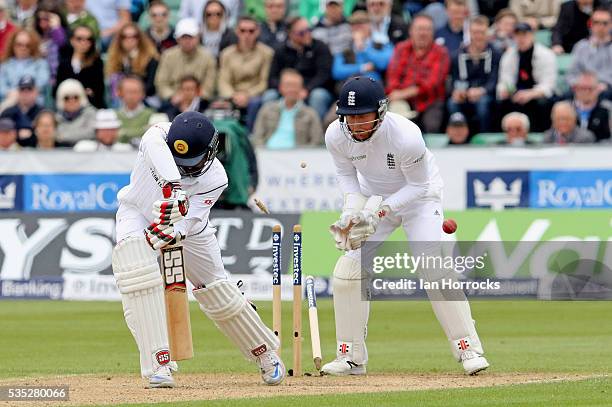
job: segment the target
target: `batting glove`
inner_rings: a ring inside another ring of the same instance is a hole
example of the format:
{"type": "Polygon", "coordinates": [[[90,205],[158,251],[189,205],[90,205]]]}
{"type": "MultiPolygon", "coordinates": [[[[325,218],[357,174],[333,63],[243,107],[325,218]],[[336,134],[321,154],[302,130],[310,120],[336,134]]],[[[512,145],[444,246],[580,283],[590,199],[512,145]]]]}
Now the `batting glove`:
{"type": "Polygon", "coordinates": [[[164,199],[158,200],[154,202],[152,212],[154,219],[154,223],[162,225],[172,225],[179,221],[188,213],[189,203],[186,192],[180,189],[180,185],[173,183],[167,183],[163,188],[164,199]]]}
{"type": "Polygon", "coordinates": [[[175,231],[173,225],[164,225],[156,223],[153,223],[144,230],[145,237],[147,242],[154,250],[158,250],[164,247],[177,244],[184,239],[183,235],[175,231]]]}

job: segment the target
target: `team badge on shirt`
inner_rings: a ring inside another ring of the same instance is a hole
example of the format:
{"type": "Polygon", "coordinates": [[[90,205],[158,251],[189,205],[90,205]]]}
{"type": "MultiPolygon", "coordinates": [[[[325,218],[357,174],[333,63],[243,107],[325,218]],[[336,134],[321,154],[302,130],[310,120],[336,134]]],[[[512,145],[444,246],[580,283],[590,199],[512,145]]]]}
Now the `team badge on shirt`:
{"type": "Polygon", "coordinates": [[[393,154],[391,153],[387,153],[387,165],[389,169],[395,169],[396,167],[395,159],[393,154]]]}

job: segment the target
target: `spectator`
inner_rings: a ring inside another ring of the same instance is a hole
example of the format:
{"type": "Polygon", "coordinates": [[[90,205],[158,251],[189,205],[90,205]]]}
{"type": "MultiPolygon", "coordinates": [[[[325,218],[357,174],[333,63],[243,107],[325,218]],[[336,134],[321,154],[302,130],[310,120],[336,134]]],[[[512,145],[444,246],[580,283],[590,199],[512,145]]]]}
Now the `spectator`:
{"type": "MultiPolygon", "coordinates": [[[[298,15],[305,18],[312,25],[316,25],[324,15],[326,11],[327,1],[315,0],[300,0],[299,2],[298,15]]],[[[339,0],[337,3],[341,6],[341,11],[345,15],[350,15],[358,2],[358,0],[339,0]]]]}
{"type": "Polygon", "coordinates": [[[137,24],[133,23],[128,23],[119,30],[118,34],[113,40],[109,48],[105,69],[107,79],[110,84],[111,96],[114,106],[118,105],[118,99],[117,88],[120,81],[125,75],[136,75],[141,78],[145,85],[146,96],[155,96],[155,75],[158,64],[158,53],[153,43],[139,28],[137,24]]]}
{"type": "Polygon", "coordinates": [[[448,21],[445,26],[436,31],[435,36],[437,44],[445,46],[451,58],[453,58],[459,48],[464,42],[464,29],[465,22],[469,14],[469,10],[467,5],[466,0],[445,0],[446,11],[448,16],[448,21]]]}
{"type": "Polygon", "coordinates": [[[70,40],[71,50],[60,61],[57,77],[57,85],[68,79],[76,79],[82,84],[84,88],[90,103],[97,108],[102,108],[106,106],[105,97],[104,70],[103,63],[96,48],[94,33],[88,26],[78,26],[72,33],[70,40]]]}
{"type": "Polygon", "coordinates": [[[593,12],[593,16],[591,20],[591,36],[587,39],[580,40],[572,50],[572,64],[566,76],[567,81],[572,85],[577,81],[580,74],[586,72],[593,72],[597,73],[599,81],[603,83],[604,96],[608,99],[612,99],[612,38],[610,31],[612,27],[611,22],[611,14],[609,9],[598,9],[593,12]]]}
{"type": "MultiPolygon", "coordinates": [[[[187,18],[192,18],[199,20],[203,15],[205,6],[209,0],[183,0],[180,2],[179,17],[180,19],[187,18]]],[[[230,27],[234,27],[237,22],[240,11],[242,0],[221,0],[224,8],[226,11],[226,18],[230,27]]]]}
{"type": "Polygon", "coordinates": [[[415,17],[410,28],[410,39],[400,43],[396,46],[387,71],[387,92],[390,101],[408,101],[419,114],[417,121],[425,133],[439,133],[444,118],[445,88],[446,77],[449,71],[449,58],[446,49],[433,41],[433,21],[429,16],[421,14],[415,17]]]}
{"type": "Polygon", "coordinates": [[[333,84],[331,79],[332,57],[327,46],[321,41],[313,39],[306,20],[298,17],[291,20],[288,25],[289,35],[284,45],[276,50],[271,67],[268,87],[273,90],[265,92],[263,99],[265,103],[278,97],[277,89],[279,85],[280,74],[283,69],[293,67],[302,75],[308,96],[308,105],[318,112],[320,119],[324,116],[332,102],[333,97],[330,91],[333,84]]]}
{"type": "Polygon", "coordinates": [[[259,26],[253,18],[245,16],[239,19],[236,29],[238,43],[230,46],[223,50],[220,57],[218,93],[220,97],[231,100],[234,106],[240,109],[243,115],[246,115],[246,123],[248,130],[252,130],[257,112],[261,104],[261,96],[267,88],[268,77],[274,52],[271,48],[257,41],[259,33],[259,26]]]}
{"type": "Polygon", "coordinates": [[[120,100],[120,106],[116,113],[118,118],[121,123],[121,128],[119,134],[119,141],[125,143],[129,143],[136,139],[140,138],[148,127],[148,122],[154,111],[144,105],[145,91],[145,86],[141,78],[135,75],[129,75],[122,78],[118,87],[118,96],[120,100]]]}
{"type": "Polygon", "coordinates": [[[477,8],[470,5],[470,8],[473,13],[484,15],[488,17],[491,23],[493,22],[500,11],[509,6],[509,0],[477,0],[477,8]]]}
{"type": "Polygon", "coordinates": [[[518,23],[515,32],[516,48],[511,48],[504,53],[500,61],[499,76],[497,87],[497,98],[499,102],[502,115],[513,111],[517,111],[527,114],[535,131],[544,131],[548,126],[549,98],[552,96],[556,85],[557,75],[556,59],[554,54],[551,50],[540,44],[534,42],[534,36],[531,26],[526,23],[518,23]]]}
{"type": "Polygon", "coordinates": [[[4,55],[6,46],[7,45],[12,34],[16,28],[10,19],[7,5],[6,0],[0,0],[0,55],[4,55]]]}
{"type": "Polygon", "coordinates": [[[342,52],[335,55],[332,70],[333,79],[337,81],[343,81],[353,76],[360,75],[366,75],[382,82],[383,75],[386,70],[393,53],[393,45],[390,43],[383,45],[374,44],[371,37],[370,32],[371,28],[367,14],[363,11],[356,11],[350,18],[350,23],[352,38],[351,44],[342,52]]]}
{"type": "Polygon", "coordinates": [[[544,143],[552,143],[562,145],[572,143],[593,143],[596,139],[592,132],[586,129],[581,128],[577,126],[577,117],[575,109],[570,102],[564,101],[555,103],[553,107],[551,115],[552,123],[552,127],[544,133],[544,143]]]}
{"type": "Polygon", "coordinates": [[[26,29],[32,29],[34,25],[34,15],[36,11],[38,0],[17,0],[12,15],[12,20],[19,26],[26,29]]]}
{"type": "Polygon", "coordinates": [[[512,112],[505,115],[502,120],[501,125],[503,131],[506,137],[504,144],[511,146],[518,146],[516,147],[524,146],[531,143],[527,139],[530,128],[530,122],[528,116],[519,112],[512,112]]]}
{"type": "Polygon", "coordinates": [[[349,48],[351,43],[351,28],[344,17],[342,8],[343,4],[343,0],[325,0],[325,14],[314,27],[312,31],[312,37],[325,43],[329,48],[332,55],[335,55],[349,48]]]}
{"type": "Polygon", "coordinates": [[[562,0],[510,0],[509,7],[515,14],[519,20],[534,19],[537,25],[537,28],[550,29],[554,27],[557,21],[562,0]]]}
{"type": "Polygon", "coordinates": [[[168,49],[178,44],[174,36],[174,31],[169,22],[169,8],[162,0],[153,0],[149,5],[148,12],[151,25],[145,32],[154,43],[159,54],[168,49]]]}
{"type": "Polygon", "coordinates": [[[77,79],[67,79],[59,84],[56,100],[58,129],[58,140],[71,146],[80,140],[95,138],[94,129],[96,110],[90,104],[87,98],[83,85],[77,79]]]}
{"type": "Polygon", "coordinates": [[[220,0],[208,0],[204,8],[202,30],[202,44],[211,54],[217,57],[222,50],[228,46],[236,43],[237,39],[233,31],[228,25],[225,6],[220,0]]]}
{"type": "Polygon", "coordinates": [[[477,119],[477,125],[469,123],[474,133],[490,131],[489,121],[491,104],[495,99],[495,91],[497,82],[500,54],[487,42],[488,20],[485,16],[477,16],[471,18],[469,26],[470,40],[469,45],[462,45],[459,49],[457,55],[453,57],[451,71],[452,81],[451,96],[448,100],[447,105],[449,113],[461,112],[468,116],[477,119]]]}
{"type": "Polygon", "coordinates": [[[35,15],[35,28],[41,39],[40,47],[42,56],[46,58],[50,70],[51,80],[50,85],[54,87],[60,56],[60,49],[66,42],[66,33],[64,27],[65,23],[62,22],[59,11],[53,7],[39,7],[35,15]]]}
{"type": "Polygon", "coordinates": [[[131,6],[131,0],[86,0],[86,9],[94,15],[100,26],[101,32],[102,50],[105,51],[108,47],[113,37],[123,26],[131,21],[131,16],[130,12],[131,6]]]}
{"type": "Polygon", "coordinates": [[[34,146],[36,143],[33,134],[33,121],[37,114],[42,110],[42,106],[37,104],[38,92],[34,78],[28,75],[24,75],[18,82],[18,90],[17,103],[3,111],[0,117],[9,117],[15,124],[18,137],[17,142],[22,146],[34,146]]]}
{"type": "Polygon", "coordinates": [[[449,121],[446,129],[446,133],[448,137],[450,145],[463,145],[469,143],[470,135],[470,130],[465,116],[461,112],[457,112],[450,115],[449,121]]]}
{"type": "Polygon", "coordinates": [[[366,0],[367,11],[372,25],[372,38],[373,42],[383,45],[390,42],[394,45],[407,38],[407,26],[402,17],[391,14],[391,0],[366,0]]]}
{"type": "Polygon", "coordinates": [[[17,133],[15,127],[15,123],[9,118],[0,118],[0,151],[15,151],[19,150],[20,146],[16,143],[17,137],[17,133]]]}
{"type": "Polygon", "coordinates": [[[589,36],[588,25],[593,9],[599,5],[599,0],[570,0],[563,3],[561,6],[558,19],[556,24],[552,30],[552,50],[557,54],[570,53],[577,42],[589,36]]]}
{"type": "Polygon", "coordinates": [[[114,110],[110,109],[101,109],[96,112],[95,119],[95,140],[82,140],[74,145],[74,151],[79,152],[110,151],[133,151],[132,145],[118,142],[119,135],[119,131],[121,124],[114,110]]]}
{"type": "Polygon", "coordinates": [[[48,150],[60,147],[69,147],[69,145],[57,141],[57,120],[53,111],[44,109],[38,113],[34,119],[33,124],[34,133],[36,141],[36,148],[42,150],[48,150]]]}
{"type": "Polygon", "coordinates": [[[260,24],[261,30],[259,40],[266,45],[274,49],[282,46],[285,42],[287,38],[287,26],[284,20],[286,12],[286,0],[264,0],[265,4],[265,8],[266,20],[260,24]]]}
{"type": "MultiPolygon", "coordinates": [[[[36,32],[19,28],[15,30],[10,40],[0,66],[0,100],[4,100],[3,105],[10,105],[14,104],[16,100],[18,83],[21,77],[25,75],[29,75],[35,79],[37,89],[44,91],[50,80],[50,72],[47,62],[41,57],[40,50],[40,38],[36,32]]],[[[39,96],[39,103],[43,103],[43,97],[39,96]]]]}
{"type": "Polygon", "coordinates": [[[65,17],[71,31],[73,31],[80,26],[85,26],[89,27],[96,41],[100,36],[100,28],[95,16],[85,9],[85,0],[65,0],[65,17]]]}
{"type": "Polygon", "coordinates": [[[279,87],[279,91],[282,97],[280,101],[272,101],[265,104],[258,113],[252,142],[256,145],[264,145],[270,149],[288,149],[308,145],[321,145],[323,138],[323,133],[319,116],[316,111],[303,104],[305,91],[303,79],[299,72],[290,68],[282,70],[279,87]]]}
{"type": "Polygon", "coordinates": [[[514,29],[518,21],[517,17],[511,10],[506,8],[501,10],[495,17],[494,30],[492,41],[493,46],[502,54],[509,48],[515,46],[514,37],[514,29]]]}
{"type": "Polygon", "coordinates": [[[197,111],[203,113],[208,108],[209,102],[205,100],[201,97],[201,83],[199,79],[192,75],[186,75],[180,80],[178,89],[173,102],[168,106],[164,108],[166,114],[171,121],[179,114],[186,111],[197,111]]]}
{"type": "Polygon", "coordinates": [[[183,19],[178,22],[175,32],[178,45],[167,50],[162,53],[155,79],[156,91],[161,100],[171,100],[171,104],[175,105],[180,103],[180,95],[175,93],[182,78],[188,75],[192,75],[202,84],[201,95],[205,100],[213,100],[217,72],[216,59],[205,49],[199,45],[199,29],[196,21],[192,19],[183,19]]]}
{"type": "Polygon", "coordinates": [[[573,99],[573,105],[576,111],[578,124],[581,129],[589,129],[595,136],[598,141],[610,139],[610,126],[612,118],[612,102],[605,100],[600,100],[599,96],[601,89],[596,73],[592,72],[583,72],[575,82],[572,88],[574,96],[573,99]]]}

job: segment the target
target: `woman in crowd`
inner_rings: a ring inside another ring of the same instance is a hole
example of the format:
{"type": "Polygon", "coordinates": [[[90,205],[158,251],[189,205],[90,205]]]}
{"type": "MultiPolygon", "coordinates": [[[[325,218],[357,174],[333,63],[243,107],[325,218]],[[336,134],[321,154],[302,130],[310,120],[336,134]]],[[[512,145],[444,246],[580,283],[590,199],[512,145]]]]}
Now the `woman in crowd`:
{"type": "Polygon", "coordinates": [[[135,23],[128,23],[122,27],[118,34],[113,40],[110,46],[106,66],[106,75],[112,94],[113,105],[118,106],[117,88],[120,81],[125,75],[136,75],[140,77],[145,84],[146,97],[156,95],[154,81],[158,63],[158,54],[154,44],[135,23]]]}
{"type": "Polygon", "coordinates": [[[105,87],[104,78],[104,65],[96,48],[94,34],[91,28],[84,25],[75,27],[70,39],[71,50],[61,60],[58,68],[57,79],[58,84],[69,78],[75,79],[81,83],[91,104],[97,108],[103,108],[106,106],[104,93],[105,87]]]}
{"type": "Polygon", "coordinates": [[[237,38],[233,30],[228,26],[227,22],[226,9],[222,2],[218,0],[209,0],[204,7],[202,33],[202,43],[204,47],[216,57],[218,58],[221,50],[237,42],[237,38]]]}
{"type": "Polygon", "coordinates": [[[86,139],[95,139],[95,123],[96,109],[91,106],[88,100],[85,89],[81,83],[75,79],[67,79],[58,86],[56,99],[57,115],[57,120],[58,124],[57,129],[58,141],[69,144],[67,146],[73,146],[76,142],[86,139]]]}
{"type": "Polygon", "coordinates": [[[57,141],[57,131],[58,123],[54,112],[50,110],[44,109],[38,113],[33,122],[34,134],[37,141],[36,147],[41,150],[48,150],[60,147],[69,147],[68,143],[57,141]]]}
{"type": "Polygon", "coordinates": [[[35,30],[41,36],[40,50],[43,57],[45,57],[49,66],[51,78],[51,85],[55,85],[55,81],[59,62],[59,55],[61,47],[66,43],[66,32],[63,26],[67,25],[62,21],[60,12],[54,8],[44,5],[38,7],[35,16],[35,30]]]}

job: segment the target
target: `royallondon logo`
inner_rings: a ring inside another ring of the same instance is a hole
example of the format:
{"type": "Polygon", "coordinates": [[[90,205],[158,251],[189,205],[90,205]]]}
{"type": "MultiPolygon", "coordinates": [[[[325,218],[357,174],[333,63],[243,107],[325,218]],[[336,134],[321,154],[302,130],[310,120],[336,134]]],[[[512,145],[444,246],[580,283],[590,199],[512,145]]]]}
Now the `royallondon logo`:
{"type": "Polygon", "coordinates": [[[529,172],[523,171],[467,172],[467,207],[489,207],[493,210],[502,210],[508,207],[527,207],[529,203],[529,172]]]}
{"type": "Polygon", "coordinates": [[[530,206],[536,208],[559,208],[563,209],[574,208],[612,208],[612,170],[589,170],[587,171],[531,171],[530,176],[530,206]]]}

